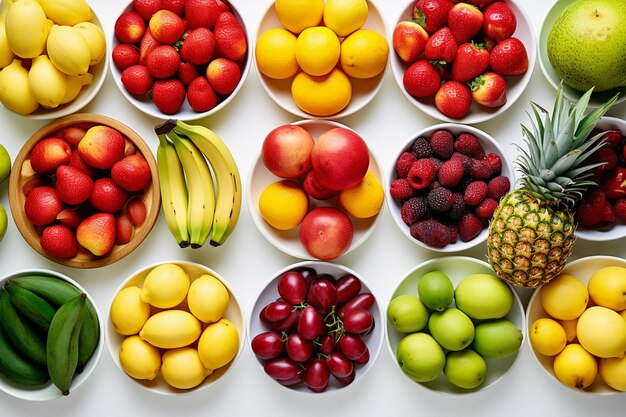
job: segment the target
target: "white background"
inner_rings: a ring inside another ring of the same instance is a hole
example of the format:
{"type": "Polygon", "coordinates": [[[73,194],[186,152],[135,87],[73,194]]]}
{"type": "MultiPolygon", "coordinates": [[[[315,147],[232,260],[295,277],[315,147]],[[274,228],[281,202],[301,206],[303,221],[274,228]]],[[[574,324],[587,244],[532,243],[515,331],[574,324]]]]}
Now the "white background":
{"type": "MultiPolygon", "coordinates": [[[[230,375],[209,390],[187,395],[162,397],[141,388],[116,368],[106,348],[92,378],[68,397],[46,403],[31,403],[0,393],[0,416],[64,415],[68,416],[143,415],[157,416],[244,415],[454,415],[507,416],[528,415],[624,415],[626,395],[595,396],[574,392],[547,378],[533,358],[526,341],[516,367],[497,385],[478,393],[453,396],[428,391],[404,376],[385,345],[372,369],[356,384],[331,395],[305,395],[282,388],[263,374],[247,345],[230,375]]],[[[53,269],[73,277],[92,294],[101,312],[106,315],[114,289],[132,272],[156,261],[179,259],[201,262],[217,271],[229,281],[247,314],[267,279],[278,270],[298,261],[274,248],[260,235],[244,205],[238,228],[222,248],[206,247],[195,251],[179,249],[170,235],[161,214],[153,231],[138,249],[116,264],[94,270],[80,270],[63,267],[42,257],[27,245],[10,219],[6,236],[0,245],[0,272],[4,274],[18,269],[39,267],[53,269]]],[[[277,106],[264,91],[255,72],[251,71],[239,95],[222,112],[201,121],[226,140],[238,162],[244,182],[266,134],[274,127],[297,119],[277,106]]],[[[381,305],[385,308],[396,285],[407,272],[421,262],[440,255],[412,244],[398,230],[385,206],[382,216],[370,239],[355,251],[337,261],[359,272],[371,286],[381,305]]],[[[417,131],[438,121],[422,114],[407,101],[388,69],[381,91],[372,102],[356,114],[339,120],[363,135],[387,172],[399,147],[417,131]]],[[[546,81],[537,63],[532,80],[525,93],[507,112],[492,121],[475,125],[500,141],[512,158],[516,151],[512,144],[521,140],[520,122],[527,123],[528,102],[532,100],[548,108],[552,107],[554,90],[546,81]]],[[[158,141],[152,129],[160,120],[145,116],[124,100],[109,73],[100,93],[84,111],[116,118],[138,132],[155,152],[158,141]]],[[[2,110],[0,114],[1,141],[13,158],[30,135],[46,123],[26,119],[2,110]]],[[[623,257],[626,253],[622,240],[605,244],[580,241],[575,242],[573,258],[603,254],[623,257]]],[[[91,5],[105,26],[106,36],[110,39],[115,19],[126,4],[123,0],[91,0],[91,5]]],[[[262,14],[270,4],[270,0],[235,0],[252,37],[262,14]]],[[[537,34],[552,1],[529,0],[519,2],[530,17],[537,34]]],[[[383,14],[389,31],[406,4],[404,0],[387,1],[377,0],[376,4],[383,14]]],[[[460,254],[485,259],[486,247],[482,245],[460,254]]],[[[609,115],[626,118],[626,102],[611,109],[609,115]]],[[[8,211],[8,180],[0,188],[0,200],[8,211]]],[[[523,300],[527,301],[531,291],[519,290],[523,300]]]]}

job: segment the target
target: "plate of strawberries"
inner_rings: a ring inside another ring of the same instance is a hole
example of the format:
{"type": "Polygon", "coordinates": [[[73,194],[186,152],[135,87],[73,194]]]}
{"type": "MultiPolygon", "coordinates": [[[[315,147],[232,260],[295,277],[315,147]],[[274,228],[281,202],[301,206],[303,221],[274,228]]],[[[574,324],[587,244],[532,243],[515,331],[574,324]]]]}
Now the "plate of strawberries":
{"type": "Polygon", "coordinates": [[[397,83],[409,101],[425,113],[442,121],[472,124],[490,120],[508,109],[520,96],[531,78],[537,54],[535,34],[527,16],[514,0],[470,0],[460,3],[447,0],[413,0],[401,13],[392,33],[392,42],[394,53],[390,54],[391,66],[397,83]]]}

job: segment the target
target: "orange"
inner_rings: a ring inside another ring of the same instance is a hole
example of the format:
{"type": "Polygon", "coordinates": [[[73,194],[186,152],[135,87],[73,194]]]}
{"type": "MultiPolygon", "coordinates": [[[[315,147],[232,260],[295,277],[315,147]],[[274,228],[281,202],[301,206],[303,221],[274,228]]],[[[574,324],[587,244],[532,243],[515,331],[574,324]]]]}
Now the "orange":
{"type": "Polygon", "coordinates": [[[279,180],[267,186],[261,193],[258,204],[260,213],[264,220],[273,227],[280,230],[289,230],[298,226],[302,221],[308,210],[309,204],[308,197],[300,184],[293,180],[279,180]]]}
{"type": "Polygon", "coordinates": [[[384,200],[384,193],[382,185],[376,176],[372,171],[368,171],[361,182],[357,186],[341,191],[339,195],[339,202],[344,210],[354,217],[359,218],[369,218],[378,214],[382,207],[384,200]]]}

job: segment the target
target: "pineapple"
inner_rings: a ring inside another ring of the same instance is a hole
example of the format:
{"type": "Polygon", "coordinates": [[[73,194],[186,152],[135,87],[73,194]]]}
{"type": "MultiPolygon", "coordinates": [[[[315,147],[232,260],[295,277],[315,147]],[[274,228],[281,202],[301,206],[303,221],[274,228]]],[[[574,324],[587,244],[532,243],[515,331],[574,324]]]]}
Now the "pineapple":
{"type": "Polygon", "coordinates": [[[524,287],[536,287],[544,284],[559,275],[571,253],[576,225],[571,210],[587,188],[594,185],[591,170],[600,164],[590,164],[587,160],[589,156],[604,144],[601,134],[588,138],[596,123],[616,100],[617,95],[600,107],[584,115],[593,89],[586,92],[575,105],[566,101],[559,87],[552,115],[535,103],[531,103],[534,119],[530,115],[532,131],[522,125],[523,133],[528,150],[521,149],[516,163],[522,175],[520,187],[512,190],[501,199],[490,224],[487,244],[488,260],[498,276],[514,285],[524,287]]]}

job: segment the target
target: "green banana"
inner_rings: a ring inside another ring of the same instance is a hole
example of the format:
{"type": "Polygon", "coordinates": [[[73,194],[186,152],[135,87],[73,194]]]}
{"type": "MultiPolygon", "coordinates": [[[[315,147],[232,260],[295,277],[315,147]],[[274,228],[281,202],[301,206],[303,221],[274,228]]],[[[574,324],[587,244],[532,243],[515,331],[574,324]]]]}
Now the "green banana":
{"type": "Polygon", "coordinates": [[[46,300],[27,289],[14,285],[9,281],[5,287],[11,301],[15,308],[40,329],[46,334],[51,321],[56,311],[46,300]]]}
{"type": "MultiPolygon", "coordinates": [[[[50,303],[53,307],[58,308],[74,297],[81,294],[81,290],[72,284],[64,280],[48,275],[30,275],[11,279],[11,285],[19,286],[31,291],[50,303]]],[[[80,333],[78,373],[80,372],[96,350],[100,334],[100,330],[98,318],[95,308],[89,299],[87,299],[86,305],[86,311],[80,333]]]]}
{"type": "Polygon", "coordinates": [[[182,164],[178,158],[174,145],[168,141],[164,134],[159,134],[159,145],[157,149],[157,162],[161,197],[164,216],[169,229],[172,234],[181,248],[189,247],[189,234],[187,226],[187,220],[188,202],[187,191],[182,164]]]}
{"type": "Polygon", "coordinates": [[[54,385],[61,391],[63,395],[68,395],[71,382],[75,374],[78,365],[79,343],[80,328],[81,328],[86,309],[86,294],[82,293],[62,305],[56,313],[50,325],[47,340],[47,361],[48,373],[54,385]]]}
{"type": "Polygon", "coordinates": [[[189,240],[192,248],[200,248],[205,242],[211,232],[213,221],[215,206],[215,194],[212,174],[205,158],[198,148],[189,139],[179,136],[173,131],[169,133],[175,147],[178,156],[182,164],[186,179],[188,198],[188,205],[187,224],[190,238],[189,240]]]}
{"type": "Polygon", "coordinates": [[[22,318],[11,302],[8,292],[4,288],[0,288],[0,324],[10,340],[13,344],[27,359],[44,366],[46,365],[46,346],[44,338],[37,331],[28,321],[22,318]]]}
{"type": "Polygon", "coordinates": [[[240,214],[242,199],[242,188],[240,174],[234,157],[222,139],[211,130],[204,126],[188,124],[180,120],[171,120],[165,123],[175,123],[174,131],[189,138],[207,158],[211,165],[216,179],[217,191],[217,196],[210,243],[213,247],[222,245],[234,230],[240,214]]]}
{"type": "Polygon", "coordinates": [[[40,386],[48,382],[50,379],[45,368],[38,366],[26,359],[16,351],[8,337],[0,325],[0,373],[14,383],[27,386],[40,386]]]}

